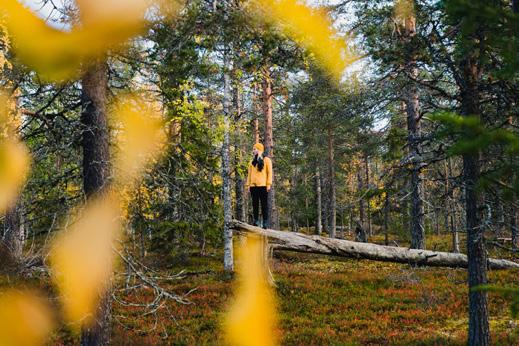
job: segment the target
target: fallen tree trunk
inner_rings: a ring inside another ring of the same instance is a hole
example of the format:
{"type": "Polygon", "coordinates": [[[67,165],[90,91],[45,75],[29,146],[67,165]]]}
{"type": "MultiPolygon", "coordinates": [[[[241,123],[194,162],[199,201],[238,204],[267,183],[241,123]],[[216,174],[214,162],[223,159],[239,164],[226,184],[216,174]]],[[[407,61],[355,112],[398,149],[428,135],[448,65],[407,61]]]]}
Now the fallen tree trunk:
{"type": "MultiPolygon", "coordinates": [[[[346,257],[390,262],[405,263],[413,265],[463,268],[467,268],[467,256],[463,254],[404,248],[357,242],[339,239],[326,238],[324,237],[293,232],[288,232],[259,228],[237,220],[233,220],[230,227],[238,232],[245,233],[252,233],[265,236],[269,238],[269,242],[274,249],[346,257]]],[[[490,269],[519,269],[519,263],[500,259],[488,259],[488,265],[490,269]]]]}

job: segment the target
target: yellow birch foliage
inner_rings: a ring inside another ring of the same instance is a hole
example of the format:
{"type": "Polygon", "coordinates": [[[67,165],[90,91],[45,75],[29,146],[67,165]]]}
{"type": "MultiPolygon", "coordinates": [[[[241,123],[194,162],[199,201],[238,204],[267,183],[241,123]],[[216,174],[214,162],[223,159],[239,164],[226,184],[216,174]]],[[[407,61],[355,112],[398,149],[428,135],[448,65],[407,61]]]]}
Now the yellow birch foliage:
{"type": "MultiPolygon", "coordinates": [[[[139,33],[143,27],[147,0],[76,0],[80,11],[81,25],[76,25],[68,33],[51,27],[15,0],[3,0],[0,4],[0,14],[5,20],[5,25],[13,41],[17,55],[23,62],[49,80],[59,81],[75,77],[83,61],[95,58],[139,33]]],[[[111,191],[89,202],[84,209],[74,215],[75,221],[55,239],[52,245],[50,257],[53,278],[59,290],[65,316],[70,321],[79,324],[87,324],[93,322],[99,299],[111,281],[114,259],[113,249],[115,241],[120,236],[122,211],[119,193],[111,191]]],[[[114,114],[121,127],[119,131],[122,147],[116,159],[116,182],[123,191],[141,176],[148,161],[156,157],[165,142],[160,115],[157,109],[136,97],[128,97],[116,103],[114,114]]],[[[37,303],[35,295],[28,295],[24,299],[8,297],[0,307],[0,345],[25,345],[40,344],[51,328],[40,328],[46,315],[37,303]],[[8,317],[23,327],[24,335],[16,328],[9,329],[8,317]],[[34,309],[29,311],[25,305],[20,305],[22,300],[27,302],[34,309]],[[29,327],[21,319],[30,317],[32,323],[29,327]]],[[[28,170],[28,156],[24,146],[14,139],[7,122],[7,112],[8,98],[0,96],[0,125],[6,124],[0,133],[0,210],[15,198],[28,170]]]]}
{"type": "Polygon", "coordinates": [[[69,321],[75,323],[88,324],[92,322],[100,297],[110,282],[113,268],[114,258],[113,246],[120,229],[120,221],[118,199],[112,192],[91,202],[78,216],[70,228],[64,231],[57,237],[52,246],[50,260],[53,278],[59,290],[65,316],[69,321]]]}
{"type": "Polygon", "coordinates": [[[166,140],[163,123],[160,111],[160,106],[151,102],[146,102],[137,96],[131,96],[120,99],[115,105],[113,112],[114,127],[119,130],[117,134],[117,140],[119,148],[115,161],[115,171],[116,182],[123,185],[130,184],[143,174],[146,168],[147,164],[157,158],[159,154],[163,151],[166,140]]]}
{"type": "Polygon", "coordinates": [[[395,0],[394,7],[394,15],[397,20],[402,21],[406,20],[406,19],[414,16],[414,5],[412,0],[395,0]]]}
{"type": "Polygon", "coordinates": [[[101,295],[110,283],[114,261],[114,249],[116,240],[121,237],[121,222],[125,214],[125,202],[124,194],[143,173],[147,164],[159,154],[165,140],[163,134],[162,123],[159,119],[160,115],[153,106],[132,95],[119,99],[113,109],[113,116],[121,147],[115,159],[116,181],[116,189],[98,197],[89,203],[69,229],[63,231],[53,244],[51,252],[51,263],[54,279],[59,289],[65,314],[69,321],[79,324],[88,324],[92,322],[101,295]]]}
{"type": "Polygon", "coordinates": [[[264,245],[262,239],[256,236],[248,236],[247,241],[242,244],[237,257],[237,267],[238,283],[235,300],[227,314],[224,323],[227,341],[232,345],[241,346],[267,346],[277,344],[277,337],[275,329],[277,320],[275,298],[267,279],[267,272],[265,260],[264,245]]]}
{"type": "Polygon", "coordinates": [[[16,0],[3,0],[0,4],[0,11],[4,11],[6,28],[13,39],[13,45],[18,57],[27,65],[36,71],[44,78],[50,81],[60,81],[78,76],[80,66],[83,61],[92,59],[119,45],[142,31],[144,22],[144,16],[147,5],[146,0],[77,0],[82,23],[73,27],[69,32],[62,31],[52,27],[48,26],[46,22],[16,0]]]}
{"type": "Polygon", "coordinates": [[[34,292],[8,291],[0,294],[0,345],[5,346],[25,346],[42,345],[48,340],[46,340],[54,325],[51,312],[47,302],[41,298],[34,292]]]}
{"type": "Polygon", "coordinates": [[[30,156],[26,147],[16,137],[16,124],[15,119],[11,119],[10,110],[15,107],[14,102],[9,99],[6,95],[0,92],[0,214],[3,214],[15,201],[26,179],[30,165],[30,156]]]}
{"type": "Polygon", "coordinates": [[[254,0],[253,4],[256,8],[258,14],[266,21],[276,24],[289,36],[314,55],[318,63],[334,77],[339,80],[345,68],[355,60],[348,48],[344,39],[337,37],[337,33],[333,29],[330,21],[326,14],[321,10],[312,8],[297,0],[254,0]]]}

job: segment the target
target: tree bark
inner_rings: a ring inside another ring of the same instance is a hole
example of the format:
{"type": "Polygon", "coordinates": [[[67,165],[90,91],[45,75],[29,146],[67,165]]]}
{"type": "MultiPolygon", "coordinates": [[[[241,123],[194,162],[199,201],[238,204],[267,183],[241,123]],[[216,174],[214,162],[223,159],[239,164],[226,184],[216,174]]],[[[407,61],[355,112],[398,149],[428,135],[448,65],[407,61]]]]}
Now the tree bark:
{"type": "MultiPolygon", "coordinates": [[[[446,206],[451,209],[450,212],[450,226],[452,234],[452,238],[453,252],[458,253],[460,252],[459,235],[457,227],[457,222],[456,203],[454,199],[455,197],[454,190],[449,192],[449,196],[448,200],[450,203],[446,206]]],[[[449,158],[447,160],[448,174],[448,178],[453,176],[451,159],[449,158]]]]}
{"type": "Polygon", "coordinates": [[[292,168],[291,184],[290,185],[291,190],[290,193],[292,202],[291,211],[291,229],[293,232],[297,232],[298,228],[297,207],[296,201],[297,195],[297,167],[295,164],[292,168]]]}
{"type": "Polygon", "coordinates": [[[321,181],[319,163],[317,163],[316,166],[315,176],[316,194],[316,215],[317,213],[316,219],[315,232],[318,236],[322,234],[322,200],[321,185],[321,181]]]}
{"type": "MultiPolygon", "coordinates": [[[[412,249],[357,242],[339,239],[335,239],[293,232],[286,232],[270,229],[266,230],[235,220],[231,223],[231,227],[238,232],[252,233],[268,237],[273,249],[328,255],[343,257],[390,262],[404,263],[415,265],[461,268],[466,268],[468,263],[466,255],[444,252],[437,252],[428,250],[412,249]]],[[[512,269],[519,270],[519,263],[506,260],[496,259],[490,259],[488,263],[491,269],[512,269]]]]}
{"type": "Polygon", "coordinates": [[[447,233],[449,232],[449,213],[451,201],[450,194],[450,186],[449,179],[450,177],[448,167],[447,160],[443,161],[444,167],[444,198],[445,196],[443,209],[444,225],[444,232],[447,233]]]}
{"type": "Polygon", "coordinates": [[[239,164],[242,160],[242,156],[240,152],[241,148],[237,145],[234,146],[235,152],[235,190],[236,202],[235,215],[236,219],[242,221],[246,221],[245,204],[245,197],[244,178],[242,174],[239,169],[239,164]]]}
{"type": "Polygon", "coordinates": [[[388,234],[389,228],[389,210],[390,206],[389,201],[389,193],[387,190],[385,194],[384,209],[384,244],[387,245],[389,244],[388,234]]]}
{"type": "Polygon", "coordinates": [[[332,239],[336,237],[336,197],[335,174],[335,168],[334,145],[334,134],[332,129],[328,127],[328,154],[329,174],[330,196],[330,224],[329,235],[332,239]]]}
{"type": "Polygon", "coordinates": [[[425,243],[424,217],[423,196],[423,175],[421,167],[420,142],[421,129],[419,105],[419,96],[418,89],[414,81],[418,75],[415,46],[413,40],[416,35],[416,18],[413,10],[404,20],[404,34],[403,39],[406,44],[406,60],[404,69],[409,81],[409,86],[405,95],[408,135],[409,152],[411,159],[411,166],[410,170],[411,178],[411,244],[411,248],[418,249],[425,249],[425,243]]]}
{"type": "MultiPolygon", "coordinates": [[[[487,284],[487,260],[484,239],[484,226],[482,222],[481,208],[483,204],[482,195],[476,186],[480,176],[480,160],[482,154],[478,151],[463,154],[463,179],[465,187],[466,224],[467,238],[468,272],[469,300],[469,337],[468,344],[473,345],[490,345],[490,338],[488,305],[486,292],[473,290],[476,286],[487,284]]],[[[471,116],[480,117],[479,104],[480,100],[479,89],[479,68],[475,51],[478,44],[474,39],[474,47],[472,52],[468,52],[461,64],[461,68],[463,76],[463,84],[461,88],[461,111],[463,116],[471,116]]]]}
{"type": "MultiPolygon", "coordinates": [[[[262,70],[263,75],[262,86],[262,98],[263,112],[265,124],[264,143],[265,152],[271,160],[275,171],[273,129],[272,106],[272,97],[273,99],[270,71],[268,66],[264,66],[262,70]]],[[[272,178],[273,183],[268,194],[268,210],[269,218],[268,222],[270,227],[279,228],[279,220],[275,200],[275,174],[272,178]]]]}
{"type": "Polygon", "coordinates": [[[224,138],[222,146],[222,179],[223,181],[222,188],[224,216],[224,228],[223,232],[224,246],[224,270],[227,272],[234,272],[233,253],[233,247],[232,230],[230,227],[230,223],[232,219],[231,182],[230,171],[230,136],[231,100],[231,79],[228,65],[230,65],[228,48],[226,46],[223,59],[223,74],[224,92],[223,96],[224,134],[224,138]]]}
{"type": "Polygon", "coordinates": [[[517,222],[517,209],[516,207],[512,205],[511,210],[510,218],[511,238],[512,248],[515,249],[519,249],[519,232],[517,222]]]}
{"type": "Polygon", "coordinates": [[[258,84],[254,83],[253,97],[252,104],[253,102],[254,112],[254,117],[252,122],[253,128],[253,137],[254,143],[260,143],[261,141],[260,135],[259,118],[261,113],[262,115],[262,108],[261,104],[263,104],[258,100],[260,99],[257,85],[258,84]]]}
{"type": "MultiPolygon", "coordinates": [[[[239,168],[240,164],[243,159],[243,155],[241,147],[241,138],[240,127],[236,125],[235,138],[236,142],[234,146],[235,156],[234,154],[235,162],[235,193],[236,199],[235,218],[241,221],[246,221],[245,208],[245,202],[244,177],[239,168]]],[[[233,102],[235,118],[239,120],[241,116],[241,95],[238,77],[237,77],[236,73],[233,73],[233,102]]]]}
{"type": "MultiPolygon", "coordinates": [[[[371,214],[370,199],[368,196],[366,204],[367,210],[366,208],[367,220],[367,225],[368,235],[371,236],[373,235],[372,229],[372,225],[371,214]]],[[[369,161],[369,157],[366,152],[364,157],[365,161],[365,166],[366,188],[370,189],[370,176],[369,161]]]]}
{"type": "MultiPolygon", "coordinates": [[[[84,74],[82,78],[82,94],[81,94],[83,109],[81,116],[83,131],[82,145],[83,149],[83,188],[85,195],[89,199],[98,194],[104,193],[108,187],[110,172],[109,149],[109,133],[106,108],[107,104],[107,96],[108,82],[107,65],[105,60],[100,59],[92,64],[84,74]]],[[[110,343],[111,321],[111,285],[107,285],[106,291],[101,293],[101,298],[94,323],[90,326],[82,328],[81,336],[81,346],[100,345],[106,345],[110,343]]]]}
{"type": "Polygon", "coordinates": [[[359,220],[362,226],[363,225],[365,224],[365,212],[364,199],[362,195],[362,191],[364,187],[361,169],[360,170],[360,166],[357,172],[357,176],[358,188],[357,188],[359,196],[359,220]]]}
{"type": "MultiPolygon", "coordinates": [[[[512,208],[510,218],[511,237],[512,239],[512,248],[515,249],[519,249],[519,232],[517,224],[517,209],[516,207],[512,205],[512,208]]],[[[514,0],[512,1],[513,9],[514,13],[519,14],[519,0],[514,0]]]]}

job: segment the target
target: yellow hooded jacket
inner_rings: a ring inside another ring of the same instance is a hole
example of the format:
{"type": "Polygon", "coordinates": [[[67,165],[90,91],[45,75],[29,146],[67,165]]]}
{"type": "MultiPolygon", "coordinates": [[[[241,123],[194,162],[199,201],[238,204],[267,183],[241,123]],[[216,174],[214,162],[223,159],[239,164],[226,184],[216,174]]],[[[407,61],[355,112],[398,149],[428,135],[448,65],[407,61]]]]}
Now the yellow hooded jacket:
{"type": "Polygon", "coordinates": [[[252,161],[249,162],[248,170],[248,174],[246,184],[246,188],[253,187],[261,187],[266,186],[269,191],[272,184],[272,175],[273,177],[272,163],[271,159],[267,157],[264,157],[264,166],[261,172],[256,167],[252,165],[252,161]]]}

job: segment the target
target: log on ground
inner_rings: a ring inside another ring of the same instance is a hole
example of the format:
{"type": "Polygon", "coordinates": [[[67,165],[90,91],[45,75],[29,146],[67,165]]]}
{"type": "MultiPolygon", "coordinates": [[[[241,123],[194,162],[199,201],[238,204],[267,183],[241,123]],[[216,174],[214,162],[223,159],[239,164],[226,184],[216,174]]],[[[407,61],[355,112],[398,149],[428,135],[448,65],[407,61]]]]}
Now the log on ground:
{"type": "MultiPolygon", "coordinates": [[[[232,229],[240,233],[252,233],[264,236],[268,238],[271,245],[275,250],[284,250],[352,258],[390,262],[405,263],[420,266],[432,266],[458,268],[467,268],[467,256],[463,254],[414,249],[410,249],[401,247],[385,246],[376,244],[357,242],[340,239],[335,239],[293,232],[288,232],[269,229],[263,229],[233,219],[230,226],[232,229]]],[[[488,259],[488,265],[490,269],[519,269],[519,263],[502,259],[488,259]]]]}

